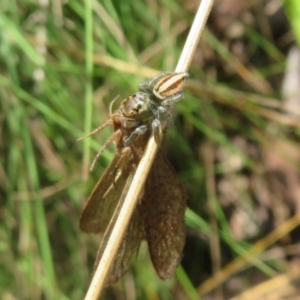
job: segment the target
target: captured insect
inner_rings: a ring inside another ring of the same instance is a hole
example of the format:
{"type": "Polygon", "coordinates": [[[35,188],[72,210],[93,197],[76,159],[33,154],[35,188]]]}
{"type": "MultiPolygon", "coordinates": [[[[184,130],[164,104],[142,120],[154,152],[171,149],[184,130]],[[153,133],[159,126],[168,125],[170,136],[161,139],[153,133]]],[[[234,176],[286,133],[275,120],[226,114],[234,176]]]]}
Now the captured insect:
{"type": "MultiPolygon", "coordinates": [[[[164,128],[171,124],[171,118],[168,108],[175,102],[183,98],[183,89],[188,73],[164,72],[154,78],[139,85],[138,92],[128,97],[122,101],[119,108],[114,112],[110,114],[110,118],[103,124],[88,135],[92,135],[109,125],[113,126],[114,132],[97,154],[92,164],[92,169],[95,163],[109,143],[114,142],[117,150],[114,158],[102,175],[89,198],[82,212],[80,223],[81,230],[90,233],[104,233],[97,255],[95,268],[99,263],[114,224],[132,181],[137,167],[142,157],[150,135],[153,133],[156,141],[160,141],[164,128]]],[[[142,240],[146,238],[152,262],[158,276],[162,279],[170,278],[174,273],[181,259],[185,240],[185,222],[184,217],[186,205],[186,193],[174,170],[162,153],[158,152],[143,190],[115,259],[106,279],[106,285],[116,282],[129,269],[132,256],[137,253],[142,240]]]]}

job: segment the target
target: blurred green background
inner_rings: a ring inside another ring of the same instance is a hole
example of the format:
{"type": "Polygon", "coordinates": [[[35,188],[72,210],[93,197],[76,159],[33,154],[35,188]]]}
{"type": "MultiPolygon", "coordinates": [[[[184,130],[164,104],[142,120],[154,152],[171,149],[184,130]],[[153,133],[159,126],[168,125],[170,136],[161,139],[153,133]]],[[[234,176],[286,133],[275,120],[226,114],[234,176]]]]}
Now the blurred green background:
{"type": "MultiPolygon", "coordinates": [[[[109,104],[117,95],[121,100],[134,92],[141,81],[153,77],[162,70],[174,70],[197,9],[198,1],[132,1],[74,1],[18,1],[2,0],[0,6],[0,276],[0,299],[82,299],[87,291],[100,238],[81,233],[78,226],[81,209],[90,192],[114,154],[114,146],[109,147],[101,157],[92,173],[87,171],[96,152],[112,133],[110,128],[81,143],[75,140],[105,121],[109,115],[109,104]]],[[[177,104],[174,119],[175,126],[168,131],[162,149],[172,163],[188,192],[187,229],[187,241],[182,263],[173,279],[166,281],[159,280],[151,264],[145,243],[141,248],[128,273],[119,283],[105,290],[103,299],[228,299],[239,294],[254,300],[269,295],[296,297],[299,292],[294,281],[299,278],[299,240],[297,230],[299,223],[299,138],[298,101],[289,106],[289,93],[295,86],[283,88],[284,82],[290,82],[286,66],[297,61],[289,58],[291,46],[299,42],[299,1],[253,1],[216,1],[190,69],[190,79],[185,90],[185,98],[177,104]],[[269,288],[256,289],[264,284],[269,288]]]]}

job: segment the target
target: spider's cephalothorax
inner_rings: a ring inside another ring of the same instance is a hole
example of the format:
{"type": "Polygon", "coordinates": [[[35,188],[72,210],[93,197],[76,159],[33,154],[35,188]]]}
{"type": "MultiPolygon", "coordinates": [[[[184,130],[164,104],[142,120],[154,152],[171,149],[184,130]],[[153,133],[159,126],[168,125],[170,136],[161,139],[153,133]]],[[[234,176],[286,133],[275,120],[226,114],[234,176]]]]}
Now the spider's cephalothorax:
{"type": "Polygon", "coordinates": [[[150,93],[138,92],[123,100],[121,104],[119,109],[113,118],[117,122],[121,122],[121,126],[123,129],[123,133],[126,128],[128,134],[123,134],[123,140],[124,146],[130,146],[139,136],[144,134],[147,130],[150,123],[155,136],[158,138],[160,134],[160,121],[158,122],[160,108],[158,103],[152,99],[150,93]]]}

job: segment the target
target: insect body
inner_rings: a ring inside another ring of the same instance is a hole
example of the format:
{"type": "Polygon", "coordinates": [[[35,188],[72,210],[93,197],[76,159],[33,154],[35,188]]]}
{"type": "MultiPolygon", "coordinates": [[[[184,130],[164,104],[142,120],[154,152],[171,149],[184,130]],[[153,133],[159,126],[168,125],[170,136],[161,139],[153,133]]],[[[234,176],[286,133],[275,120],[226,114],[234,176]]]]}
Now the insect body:
{"type": "MultiPolygon", "coordinates": [[[[80,227],[83,231],[97,233],[103,231],[104,235],[97,256],[95,265],[97,265],[102,255],[114,224],[131,183],[136,169],[143,154],[152,131],[159,140],[164,121],[168,118],[169,114],[165,106],[182,97],[183,82],[180,86],[175,84],[179,79],[183,80],[187,77],[187,73],[163,73],[157,77],[139,86],[139,91],[123,100],[118,110],[111,114],[109,119],[89,135],[94,134],[108,125],[113,125],[114,132],[97,154],[92,166],[109,143],[114,141],[117,149],[116,155],[101,177],[89,198],[83,210],[80,221],[80,227]],[[167,97],[161,85],[169,82],[169,89],[174,85],[173,96],[170,90],[167,97]],[[154,94],[154,88],[158,89],[154,94]],[[160,97],[156,97],[156,92],[160,97]]],[[[117,256],[106,280],[107,285],[116,281],[129,269],[132,255],[137,252],[142,239],[147,239],[151,259],[158,276],[163,279],[171,277],[180,261],[185,240],[185,228],[184,215],[186,204],[186,193],[177,176],[168,162],[160,152],[158,152],[138,204],[129,224],[127,231],[118,251],[117,256]]]]}

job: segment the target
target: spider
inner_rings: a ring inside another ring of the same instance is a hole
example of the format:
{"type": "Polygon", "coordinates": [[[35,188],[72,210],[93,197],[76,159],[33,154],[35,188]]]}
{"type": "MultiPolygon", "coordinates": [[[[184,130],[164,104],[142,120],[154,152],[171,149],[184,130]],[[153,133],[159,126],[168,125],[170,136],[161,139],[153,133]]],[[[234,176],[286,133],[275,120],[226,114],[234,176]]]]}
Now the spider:
{"type": "MultiPolygon", "coordinates": [[[[92,164],[91,169],[93,169],[94,165],[109,143],[115,142],[117,149],[121,149],[132,146],[138,138],[146,133],[149,129],[152,130],[154,137],[158,144],[161,140],[163,128],[172,125],[172,119],[168,108],[173,104],[183,98],[183,89],[186,78],[190,75],[186,72],[177,73],[173,72],[163,72],[156,77],[140,84],[137,92],[129,96],[122,101],[119,108],[115,111],[110,113],[110,117],[107,121],[80,140],[93,135],[107,126],[114,125],[114,133],[104,144],[97,154],[92,164]]],[[[114,98],[110,106],[110,112],[115,99],[114,98]]]]}

